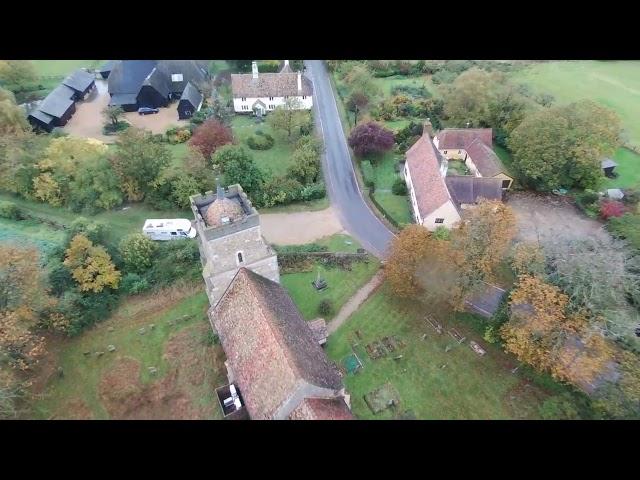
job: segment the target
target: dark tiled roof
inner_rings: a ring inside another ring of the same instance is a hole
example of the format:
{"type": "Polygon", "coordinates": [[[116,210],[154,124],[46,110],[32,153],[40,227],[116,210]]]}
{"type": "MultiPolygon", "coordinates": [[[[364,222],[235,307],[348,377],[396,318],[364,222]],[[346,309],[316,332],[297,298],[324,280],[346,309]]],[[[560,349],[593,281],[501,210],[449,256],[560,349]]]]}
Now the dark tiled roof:
{"type": "Polygon", "coordinates": [[[190,83],[197,85],[206,80],[208,74],[205,67],[195,60],[162,60],[158,62],[158,69],[163,73],[166,78],[167,86],[171,92],[183,92],[189,82],[190,83]],[[172,74],[182,74],[182,80],[173,82],[172,78],[172,74]]]}
{"type": "Polygon", "coordinates": [[[55,89],[46,97],[38,108],[39,110],[56,118],[61,118],[69,109],[74,103],[72,97],[75,91],[65,85],[60,85],[55,89]]]}
{"type": "Polygon", "coordinates": [[[95,76],[83,70],[78,69],[66,78],[62,83],[67,86],[80,93],[84,93],[88,88],[91,84],[95,82],[95,76]]]}
{"type": "Polygon", "coordinates": [[[271,419],[299,387],[302,380],[319,387],[337,391],[343,388],[340,374],[327,358],[291,298],[282,286],[242,267],[236,275],[225,293],[212,312],[212,317],[234,377],[242,393],[248,412],[253,419],[271,419]]]}
{"type": "Polygon", "coordinates": [[[296,409],[293,410],[289,417],[292,420],[353,420],[353,415],[342,398],[333,398],[329,399],[321,398],[305,398],[296,409]]]}
{"type": "Polygon", "coordinates": [[[151,71],[156,67],[157,61],[153,60],[121,60],[116,62],[112,69],[108,79],[108,90],[110,94],[133,94],[137,95],[144,81],[151,71]]]}
{"type": "Polygon", "coordinates": [[[301,92],[298,91],[297,82],[298,73],[260,73],[255,80],[250,72],[249,74],[231,74],[232,93],[234,97],[247,97],[251,98],[260,97],[307,96],[311,96],[313,92],[312,84],[310,80],[303,75],[301,80],[302,88],[301,92]]]}
{"type": "Polygon", "coordinates": [[[487,128],[485,129],[445,129],[438,133],[438,148],[441,150],[454,149],[464,149],[475,140],[479,138],[484,143],[490,147],[492,144],[492,128],[487,128]]]}
{"type": "Polygon", "coordinates": [[[618,166],[618,164],[613,160],[609,158],[606,158],[601,161],[601,168],[606,169],[604,168],[609,168],[618,166]]]}
{"type": "Polygon", "coordinates": [[[439,155],[427,132],[406,152],[406,164],[410,174],[420,216],[424,218],[446,203],[450,198],[446,185],[440,173],[440,168],[439,155]]]}
{"type": "Polygon", "coordinates": [[[477,138],[466,147],[467,154],[470,156],[473,163],[483,177],[492,177],[501,173],[504,173],[504,168],[500,160],[494,152],[491,147],[487,145],[477,138]]]}
{"type": "Polygon", "coordinates": [[[477,203],[480,198],[484,198],[488,200],[502,200],[503,196],[502,184],[502,180],[498,178],[475,177],[469,174],[464,176],[446,176],[445,181],[452,198],[458,205],[465,204],[472,204],[477,203]]]}
{"type": "Polygon", "coordinates": [[[203,100],[203,96],[191,82],[187,82],[186,87],[185,87],[181,97],[180,102],[185,101],[189,102],[192,106],[196,108],[200,105],[203,100]]]}
{"type": "Polygon", "coordinates": [[[482,316],[489,318],[494,315],[500,305],[502,299],[506,293],[505,289],[489,284],[484,284],[480,289],[467,298],[466,303],[469,308],[482,316]]]}
{"type": "Polygon", "coordinates": [[[168,96],[171,91],[169,87],[169,82],[165,74],[157,68],[154,68],[145,79],[142,86],[149,86],[153,88],[158,92],[164,97],[168,97],[168,96]]]}

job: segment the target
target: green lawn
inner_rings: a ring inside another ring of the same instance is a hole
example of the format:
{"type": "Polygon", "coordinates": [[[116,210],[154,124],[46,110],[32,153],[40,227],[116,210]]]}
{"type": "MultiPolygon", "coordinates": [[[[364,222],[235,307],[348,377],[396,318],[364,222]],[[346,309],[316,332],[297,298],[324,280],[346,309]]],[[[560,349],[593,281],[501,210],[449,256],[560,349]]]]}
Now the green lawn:
{"type": "Polygon", "coordinates": [[[320,245],[327,246],[329,251],[334,252],[339,252],[356,253],[361,246],[354,238],[346,234],[335,234],[312,242],[320,245]]]}
{"type": "Polygon", "coordinates": [[[637,116],[640,111],[640,61],[557,61],[534,64],[513,73],[512,78],[515,82],[529,84],[536,92],[553,94],[557,102],[565,103],[582,99],[591,99],[613,109],[620,115],[631,144],[640,148],[640,123],[637,116]]]}
{"type": "Polygon", "coordinates": [[[293,145],[287,142],[274,133],[266,122],[255,124],[255,117],[244,115],[236,115],[232,121],[232,127],[234,135],[242,146],[251,153],[258,167],[265,172],[270,172],[276,176],[285,175],[288,168],[291,164],[291,156],[293,152],[293,145]],[[259,129],[265,133],[273,136],[275,140],[275,144],[271,149],[263,151],[259,150],[250,150],[246,143],[246,139],[253,134],[259,129]]]}
{"type": "Polygon", "coordinates": [[[186,155],[188,150],[187,143],[170,144],[168,142],[165,146],[172,152],[173,158],[171,166],[174,167],[182,167],[183,163],[184,156],[186,155]]]}
{"type": "Polygon", "coordinates": [[[302,202],[297,202],[285,205],[282,205],[269,208],[263,208],[259,209],[259,213],[263,214],[286,213],[290,213],[308,211],[316,211],[323,210],[329,207],[330,203],[328,198],[326,195],[324,198],[302,202]]]}
{"type": "Polygon", "coordinates": [[[55,368],[62,367],[63,377],[54,374],[49,379],[42,395],[33,405],[28,418],[46,419],[51,417],[66,418],[78,414],[72,410],[78,402],[87,407],[94,419],[106,419],[110,417],[99,395],[99,383],[119,358],[134,359],[140,366],[140,379],[128,379],[139,384],[139,388],[164,382],[166,374],[176,367],[180,370],[174,389],[195,405],[202,407],[204,418],[219,418],[220,414],[214,389],[226,382],[221,350],[220,346],[205,346],[204,339],[209,328],[205,312],[208,302],[206,295],[201,292],[189,296],[158,311],[155,302],[130,300],[123,304],[112,317],[77,337],[69,339],[60,339],[54,342],[52,356],[48,360],[55,368]],[[180,352],[175,362],[167,361],[165,348],[168,341],[182,333],[192,348],[180,352]],[[197,383],[183,380],[183,376],[189,377],[188,368],[203,369],[205,381],[197,383]],[[157,374],[152,377],[147,367],[157,367],[157,374]],[[116,352],[108,352],[107,345],[116,346],[116,352]],[[106,352],[101,358],[94,355],[96,351],[106,352]],[[138,333],[143,326],[147,330],[143,336],[138,333]],[[149,326],[152,322],[155,326],[152,331],[149,326]],[[83,352],[92,352],[87,357],[83,352]]]}
{"type": "MultiPolygon", "coordinates": [[[[134,204],[130,206],[102,212],[95,215],[84,215],[80,213],[75,213],[67,209],[54,207],[47,204],[26,200],[8,193],[0,192],[0,200],[7,200],[13,202],[30,214],[38,217],[50,219],[63,225],[70,225],[77,217],[84,216],[93,220],[105,223],[108,227],[107,238],[110,243],[117,244],[121,238],[131,233],[140,231],[146,218],[192,218],[192,212],[185,210],[160,211],[154,210],[143,204],[134,204]]],[[[13,223],[22,223],[18,222],[9,221],[13,223]]]]}
{"type": "Polygon", "coordinates": [[[388,419],[396,417],[390,408],[374,416],[364,401],[364,395],[389,381],[400,393],[400,405],[396,413],[410,411],[419,419],[532,419],[538,416],[538,406],[549,395],[535,385],[528,386],[519,373],[513,374],[510,369],[516,364],[497,347],[486,344],[479,335],[473,333],[461,319],[470,315],[466,315],[443,321],[443,328],[455,328],[468,339],[460,346],[446,331],[441,335],[422,320],[426,312],[424,306],[393,299],[384,287],[375,294],[328,339],[327,352],[331,359],[339,363],[352,352],[350,341],[359,343],[355,350],[365,368],[354,375],[345,375],[345,384],[351,396],[352,410],[357,417],[363,419],[388,419]],[[365,353],[364,346],[375,340],[395,334],[405,343],[405,347],[385,357],[373,360],[365,353]],[[468,345],[469,338],[479,342],[488,353],[483,358],[473,352],[468,345]],[[357,329],[361,333],[361,341],[354,336],[357,329]],[[450,344],[453,349],[444,352],[450,344]],[[401,354],[401,359],[393,359],[401,354]]]}
{"type": "Polygon", "coordinates": [[[310,272],[284,274],[280,276],[281,283],[286,289],[306,320],[311,320],[321,316],[317,310],[319,303],[324,299],[330,299],[335,309],[332,314],[323,316],[327,321],[334,317],[347,300],[352,297],[359,288],[368,282],[380,266],[377,260],[371,258],[368,263],[360,262],[353,262],[351,272],[336,267],[332,268],[325,267],[317,263],[310,272]],[[328,288],[319,292],[310,283],[317,278],[318,272],[328,282],[328,288]]]}
{"type": "Polygon", "coordinates": [[[412,222],[409,204],[406,195],[395,195],[390,191],[395,180],[401,176],[395,171],[395,164],[402,158],[391,151],[386,153],[379,159],[372,161],[375,189],[374,196],[376,200],[395,221],[401,224],[410,223],[412,222]]]}
{"type": "Polygon", "coordinates": [[[614,154],[613,159],[619,164],[614,171],[620,175],[614,179],[606,179],[604,183],[604,188],[621,188],[640,187],[640,155],[626,148],[620,148],[614,154]]]}
{"type": "Polygon", "coordinates": [[[31,60],[31,62],[34,66],[36,71],[39,76],[66,76],[80,68],[88,68],[92,69],[97,68],[105,61],[101,60],[31,60]]]}

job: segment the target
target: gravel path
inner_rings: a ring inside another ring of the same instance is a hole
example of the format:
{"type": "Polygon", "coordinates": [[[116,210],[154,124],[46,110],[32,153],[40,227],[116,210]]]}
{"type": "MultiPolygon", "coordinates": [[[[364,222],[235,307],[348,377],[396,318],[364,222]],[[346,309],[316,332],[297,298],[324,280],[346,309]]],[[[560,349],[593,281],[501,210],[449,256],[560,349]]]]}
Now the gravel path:
{"type": "Polygon", "coordinates": [[[379,270],[372,278],[369,282],[362,287],[346,302],[338,313],[328,325],[327,330],[328,335],[334,333],[359,307],[382,283],[383,279],[383,271],[379,270]]]}
{"type": "Polygon", "coordinates": [[[344,230],[333,208],[334,207],[330,207],[321,211],[286,213],[268,214],[261,214],[260,219],[262,234],[269,243],[279,245],[295,245],[309,243],[324,237],[343,232],[344,230]]]}

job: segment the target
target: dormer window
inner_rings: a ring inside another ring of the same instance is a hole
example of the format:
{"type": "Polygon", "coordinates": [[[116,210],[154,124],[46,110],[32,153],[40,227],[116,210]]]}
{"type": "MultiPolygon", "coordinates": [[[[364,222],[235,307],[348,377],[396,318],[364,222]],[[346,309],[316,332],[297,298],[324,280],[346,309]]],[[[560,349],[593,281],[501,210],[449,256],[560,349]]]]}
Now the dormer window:
{"type": "Polygon", "coordinates": [[[182,82],[183,80],[183,74],[177,73],[171,75],[172,82],[182,82]]]}

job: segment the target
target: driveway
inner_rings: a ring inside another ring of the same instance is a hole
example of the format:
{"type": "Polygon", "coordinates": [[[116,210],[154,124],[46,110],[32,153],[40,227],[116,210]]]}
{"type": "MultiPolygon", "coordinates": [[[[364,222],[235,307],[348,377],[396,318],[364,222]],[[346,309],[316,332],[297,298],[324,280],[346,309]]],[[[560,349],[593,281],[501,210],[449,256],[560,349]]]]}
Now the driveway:
{"type": "MultiPolygon", "coordinates": [[[[109,97],[107,85],[107,81],[102,79],[96,79],[96,87],[86,99],[76,103],[76,111],[63,130],[72,136],[98,139],[107,143],[116,142],[117,136],[106,136],[101,133],[105,120],[102,111],[109,103],[109,97]]],[[[177,106],[178,101],[172,103],[166,108],[160,108],[158,114],[140,115],[136,112],[128,112],[124,114],[123,118],[135,127],[147,129],[154,133],[164,133],[170,126],[188,125],[188,120],[178,120],[177,106]]]]}
{"type": "Polygon", "coordinates": [[[269,243],[279,245],[291,245],[306,244],[327,236],[342,232],[343,228],[333,208],[331,207],[319,211],[290,213],[264,214],[260,215],[261,230],[264,237],[269,243]]]}
{"type": "Polygon", "coordinates": [[[395,236],[375,215],[364,200],[358,184],[330,82],[329,75],[323,62],[318,59],[305,62],[313,82],[314,94],[314,112],[320,132],[324,139],[325,153],[322,158],[325,181],[331,203],[343,227],[369,251],[378,258],[385,258],[391,241],[395,236]]]}

